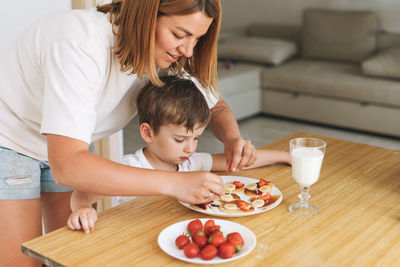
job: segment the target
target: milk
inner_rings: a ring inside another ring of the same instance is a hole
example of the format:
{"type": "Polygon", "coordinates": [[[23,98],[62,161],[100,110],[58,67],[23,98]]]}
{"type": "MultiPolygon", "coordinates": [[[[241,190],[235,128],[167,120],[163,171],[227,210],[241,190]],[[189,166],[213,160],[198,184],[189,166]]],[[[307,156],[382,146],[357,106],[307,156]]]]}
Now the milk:
{"type": "Polygon", "coordinates": [[[299,185],[300,184],[305,185],[309,185],[314,184],[318,180],[320,172],[322,161],[324,156],[323,152],[316,148],[311,148],[297,147],[292,150],[291,154],[292,168],[292,173],[293,177],[299,185]]]}

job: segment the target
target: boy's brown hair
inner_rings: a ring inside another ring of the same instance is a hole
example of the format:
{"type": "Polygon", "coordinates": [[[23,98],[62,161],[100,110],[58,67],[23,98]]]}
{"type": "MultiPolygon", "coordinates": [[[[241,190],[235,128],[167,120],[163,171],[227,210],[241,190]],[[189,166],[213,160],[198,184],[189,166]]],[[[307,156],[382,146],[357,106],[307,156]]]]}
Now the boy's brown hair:
{"type": "Polygon", "coordinates": [[[221,11],[220,0],[113,0],[112,3],[98,6],[97,10],[104,13],[110,14],[110,21],[112,22],[116,41],[114,52],[121,64],[121,71],[128,71],[132,74],[137,74],[140,79],[146,73],[148,74],[152,83],[162,85],[158,76],[154,58],[155,32],[157,18],[161,16],[187,15],[198,12],[203,12],[213,20],[206,34],[200,38],[193,51],[193,56],[189,58],[182,57],[169,68],[177,73],[186,72],[197,79],[202,86],[209,92],[214,93],[218,93],[217,61],[217,40],[221,23],[221,11]]]}
{"type": "Polygon", "coordinates": [[[160,87],[155,85],[150,82],[139,91],[136,101],[138,111],[139,123],[148,123],[152,128],[155,134],[157,134],[161,126],[169,124],[183,125],[191,132],[196,124],[203,126],[207,125],[210,115],[210,111],[204,96],[202,93],[191,80],[182,78],[174,75],[159,78],[165,83],[160,87]]]}

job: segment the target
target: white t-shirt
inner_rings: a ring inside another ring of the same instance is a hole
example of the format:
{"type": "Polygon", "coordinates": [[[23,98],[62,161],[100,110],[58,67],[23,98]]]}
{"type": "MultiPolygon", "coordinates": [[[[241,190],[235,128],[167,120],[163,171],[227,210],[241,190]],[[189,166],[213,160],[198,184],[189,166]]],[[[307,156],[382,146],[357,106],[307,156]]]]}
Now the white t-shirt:
{"type": "MultiPolygon", "coordinates": [[[[10,49],[0,56],[0,145],[40,160],[47,160],[46,133],[62,135],[90,143],[110,135],[121,129],[130,121],[137,111],[135,101],[138,91],[149,81],[148,77],[139,78],[135,75],[121,72],[119,62],[110,49],[115,44],[111,25],[106,14],[90,9],[88,10],[75,10],[57,13],[44,17],[27,29],[10,49]]],[[[216,104],[217,98],[209,94],[206,98],[210,108],[216,104]]],[[[202,89],[203,95],[208,95],[202,89]]]]}
{"type": "MultiPolygon", "coordinates": [[[[189,159],[182,163],[178,165],[178,172],[200,171],[202,170],[206,171],[210,171],[212,167],[212,158],[211,154],[207,153],[194,153],[189,159]]],[[[154,169],[148,161],[145,156],[143,152],[143,148],[138,150],[133,154],[128,154],[123,156],[121,163],[130,166],[149,169],[154,169]]],[[[112,198],[112,206],[116,206],[120,204],[124,203],[134,198],[129,196],[116,196],[112,198]]]]}

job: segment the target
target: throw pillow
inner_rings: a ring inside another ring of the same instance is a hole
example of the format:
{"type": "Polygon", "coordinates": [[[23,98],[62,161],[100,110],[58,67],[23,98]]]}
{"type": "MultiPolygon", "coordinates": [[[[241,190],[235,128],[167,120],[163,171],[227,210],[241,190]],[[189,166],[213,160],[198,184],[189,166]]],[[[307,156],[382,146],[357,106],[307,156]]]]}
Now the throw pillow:
{"type": "Polygon", "coordinates": [[[230,37],[223,40],[218,44],[218,57],[221,59],[230,59],[248,61],[267,64],[278,65],[289,59],[297,53],[297,46],[294,42],[285,40],[254,37],[244,37],[230,37]]]}
{"type": "Polygon", "coordinates": [[[377,32],[378,23],[376,14],[369,11],[348,11],[320,9],[306,9],[303,14],[303,26],[302,53],[303,57],[310,58],[339,60],[356,63],[360,63],[374,52],[376,48],[377,32]]]}
{"type": "Polygon", "coordinates": [[[362,62],[362,69],[365,74],[369,75],[386,77],[395,78],[400,78],[400,46],[398,47],[392,48],[381,52],[376,55],[371,57],[367,59],[362,62]]]}

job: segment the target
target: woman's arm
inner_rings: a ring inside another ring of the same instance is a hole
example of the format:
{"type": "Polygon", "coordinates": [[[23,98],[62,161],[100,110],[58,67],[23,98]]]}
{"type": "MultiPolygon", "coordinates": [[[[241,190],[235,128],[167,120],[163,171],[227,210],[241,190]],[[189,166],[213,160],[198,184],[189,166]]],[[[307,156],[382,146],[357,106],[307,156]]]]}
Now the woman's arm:
{"type": "MultiPolygon", "coordinates": [[[[291,163],[290,153],[285,151],[275,150],[257,149],[256,152],[257,156],[257,160],[255,161],[253,165],[243,168],[246,169],[254,168],[271,165],[279,163],[285,163],[290,165],[291,163]]],[[[217,154],[212,156],[212,171],[224,171],[225,169],[226,159],[224,154],[217,154]]]]}
{"type": "Polygon", "coordinates": [[[213,197],[224,194],[224,185],[221,177],[209,172],[173,172],[153,170],[132,167],[120,164],[100,157],[88,151],[88,144],[79,140],[58,135],[48,134],[47,138],[49,161],[53,175],[57,183],[77,189],[88,193],[100,195],[120,195],[133,196],[156,195],[166,195],[171,196],[188,203],[201,203],[208,199],[210,192],[214,192],[213,197]]]}
{"type": "Polygon", "coordinates": [[[257,157],[255,148],[250,140],[246,140],[241,137],[237,122],[227,103],[221,99],[211,110],[211,118],[208,126],[215,136],[224,143],[225,149],[224,153],[226,158],[226,162],[224,170],[237,171],[245,167],[251,166],[255,162],[257,157]]]}

